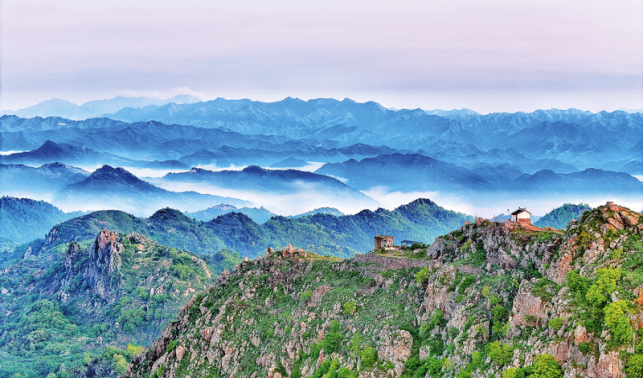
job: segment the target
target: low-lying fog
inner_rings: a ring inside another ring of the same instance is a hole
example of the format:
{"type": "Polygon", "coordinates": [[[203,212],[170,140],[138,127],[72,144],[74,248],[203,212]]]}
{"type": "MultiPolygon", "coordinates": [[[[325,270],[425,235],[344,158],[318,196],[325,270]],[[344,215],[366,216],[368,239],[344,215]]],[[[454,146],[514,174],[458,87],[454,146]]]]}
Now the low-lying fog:
{"type": "MultiPolygon", "coordinates": [[[[603,195],[595,196],[566,194],[535,197],[529,194],[510,194],[483,196],[460,195],[452,193],[436,192],[407,192],[391,191],[386,186],[372,188],[362,192],[385,208],[390,210],[419,198],[428,198],[447,209],[487,218],[514,210],[518,207],[526,207],[532,214],[541,216],[565,203],[586,203],[593,207],[600,206],[609,200],[637,211],[643,210],[643,197],[636,193],[630,196],[624,195],[603,195]]],[[[375,211],[378,205],[345,199],[331,193],[323,193],[313,187],[299,187],[297,193],[284,195],[246,190],[226,189],[199,183],[170,182],[158,179],[169,173],[183,172],[186,170],[122,167],[138,177],[164,189],[176,192],[189,191],[235,198],[252,202],[254,207],[264,207],[276,214],[286,216],[300,214],[321,207],[334,207],[347,214],[353,214],[367,208],[375,211]]],[[[53,203],[54,193],[46,193],[41,190],[27,191],[12,190],[7,184],[0,187],[0,195],[31,198],[53,203]]],[[[247,166],[219,167],[209,165],[198,167],[214,171],[229,170],[242,170],[247,166]]],[[[269,169],[295,169],[314,172],[324,163],[310,163],[304,168],[266,168],[269,169]]],[[[63,211],[91,210],[81,204],[70,208],[68,204],[60,204],[63,211]]],[[[114,209],[106,202],[103,206],[94,203],[92,210],[114,209]]],[[[91,173],[101,166],[79,166],[91,173]]],[[[643,175],[639,175],[635,178],[643,181],[643,175]]],[[[203,210],[209,207],[204,205],[203,210]]]]}
{"type": "Polygon", "coordinates": [[[362,201],[344,201],[333,193],[318,190],[313,186],[301,183],[293,184],[298,191],[293,194],[281,194],[223,188],[201,183],[171,182],[149,179],[149,182],[164,189],[175,192],[194,191],[201,193],[236,198],[253,202],[254,207],[263,207],[276,214],[285,216],[301,214],[322,207],[334,207],[346,214],[356,213],[368,207],[374,210],[378,207],[362,201]]]}

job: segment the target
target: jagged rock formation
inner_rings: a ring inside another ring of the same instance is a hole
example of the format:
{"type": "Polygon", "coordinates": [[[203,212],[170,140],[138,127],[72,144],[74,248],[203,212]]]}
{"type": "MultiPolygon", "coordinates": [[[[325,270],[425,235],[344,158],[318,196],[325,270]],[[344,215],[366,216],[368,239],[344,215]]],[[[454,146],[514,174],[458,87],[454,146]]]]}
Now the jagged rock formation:
{"type": "Polygon", "coordinates": [[[243,262],[232,272],[221,275],[214,286],[188,303],[149,350],[132,362],[127,377],[322,377],[445,377],[530,376],[537,377],[622,377],[643,372],[642,302],[643,292],[643,216],[622,207],[609,203],[583,215],[563,232],[510,226],[480,219],[436,240],[428,249],[363,255],[347,261],[291,251],[270,251],[266,257],[243,262]]]}
{"type": "MultiPolygon", "coordinates": [[[[77,243],[71,243],[66,254],[64,262],[65,272],[65,280],[61,284],[62,288],[67,283],[79,276],[81,276],[94,295],[92,297],[106,303],[111,303],[118,298],[113,294],[115,287],[119,285],[124,275],[120,271],[122,263],[121,254],[123,246],[116,239],[116,233],[104,229],[97,236],[93,244],[86,252],[82,252],[77,243]]],[[[61,290],[61,298],[64,302],[66,297],[61,290]]]]}

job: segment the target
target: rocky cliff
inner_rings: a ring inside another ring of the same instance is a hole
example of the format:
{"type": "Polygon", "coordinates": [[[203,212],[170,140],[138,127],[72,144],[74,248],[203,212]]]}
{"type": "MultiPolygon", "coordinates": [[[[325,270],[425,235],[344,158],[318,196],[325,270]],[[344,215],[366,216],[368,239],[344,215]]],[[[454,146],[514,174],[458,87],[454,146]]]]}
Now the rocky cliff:
{"type": "Polygon", "coordinates": [[[563,231],[494,223],[480,219],[438,239],[428,249],[378,251],[346,260],[327,258],[289,248],[241,264],[232,272],[223,274],[212,287],[195,297],[181,310],[177,320],[169,324],[147,352],[132,361],[127,377],[474,377],[640,377],[643,372],[643,316],[640,310],[643,300],[643,220],[639,214],[611,203],[586,213],[563,231]]]}
{"type": "MultiPolygon", "coordinates": [[[[113,293],[122,280],[123,275],[120,270],[122,263],[121,258],[122,244],[116,241],[116,234],[105,229],[99,233],[94,242],[86,252],[81,250],[78,243],[71,243],[68,248],[64,261],[65,275],[61,283],[62,287],[78,277],[82,277],[82,279],[92,293],[91,298],[95,301],[99,301],[107,303],[114,302],[118,297],[113,293]]],[[[66,298],[65,294],[61,291],[61,298],[66,298]]]]}

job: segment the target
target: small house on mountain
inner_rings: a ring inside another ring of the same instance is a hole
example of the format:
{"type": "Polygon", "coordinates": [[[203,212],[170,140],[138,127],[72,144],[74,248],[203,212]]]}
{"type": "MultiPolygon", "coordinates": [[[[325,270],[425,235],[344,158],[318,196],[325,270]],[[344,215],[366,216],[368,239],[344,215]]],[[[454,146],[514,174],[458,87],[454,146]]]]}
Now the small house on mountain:
{"type": "Polygon", "coordinates": [[[531,213],[526,210],[526,208],[520,208],[519,206],[518,210],[515,211],[511,213],[511,220],[512,222],[521,223],[527,223],[531,224],[531,219],[530,221],[531,213]]]}
{"type": "Polygon", "coordinates": [[[394,240],[393,236],[385,235],[376,235],[374,239],[375,248],[374,249],[376,250],[381,248],[392,247],[394,246],[394,240]]]}

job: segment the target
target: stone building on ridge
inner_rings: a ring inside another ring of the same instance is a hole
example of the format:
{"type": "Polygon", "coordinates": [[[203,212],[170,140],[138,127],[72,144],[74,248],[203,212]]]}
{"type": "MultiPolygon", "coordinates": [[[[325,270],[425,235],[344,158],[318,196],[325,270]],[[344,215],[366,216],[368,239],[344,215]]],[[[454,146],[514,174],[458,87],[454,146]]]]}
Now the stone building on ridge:
{"type": "Polygon", "coordinates": [[[383,235],[376,235],[374,239],[374,250],[377,250],[383,247],[385,248],[394,246],[394,238],[393,236],[383,235]]]}

